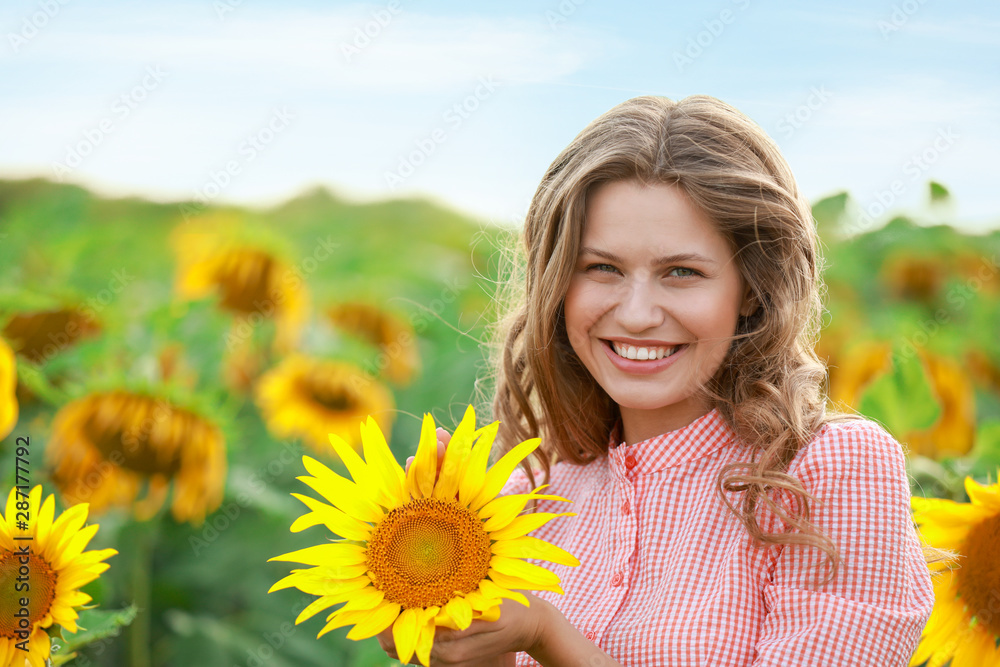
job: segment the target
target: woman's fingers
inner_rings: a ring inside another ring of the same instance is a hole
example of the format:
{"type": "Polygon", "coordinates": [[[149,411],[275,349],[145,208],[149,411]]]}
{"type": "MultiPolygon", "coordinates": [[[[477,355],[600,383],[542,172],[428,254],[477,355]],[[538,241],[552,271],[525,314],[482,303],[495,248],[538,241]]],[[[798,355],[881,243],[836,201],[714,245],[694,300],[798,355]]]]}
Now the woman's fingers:
{"type": "MultiPolygon", "coordinates": [[[[446,448],[451,438],[451,434],[445,429],[441,427],[436,428],[437,441],[438,475],[440,474],[440,468],[444,458],[446,448]]],[[[407,473],[415,458],[413,455],[407,458],[405,466],[405,470],[407,473]]]]}

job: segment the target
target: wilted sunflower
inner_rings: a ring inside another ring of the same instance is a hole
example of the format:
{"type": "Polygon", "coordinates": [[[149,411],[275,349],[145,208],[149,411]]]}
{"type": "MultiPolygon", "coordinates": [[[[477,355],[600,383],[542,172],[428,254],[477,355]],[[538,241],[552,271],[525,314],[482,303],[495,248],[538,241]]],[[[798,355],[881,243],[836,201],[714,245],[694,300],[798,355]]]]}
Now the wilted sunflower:
{"type": "Polygon", "coordinates": [[[83,551],[98,529],[96,524],[84,527],[88,513],[88,504],[76,504],[54,519],[55,499],[51,494],[42,502],[42,487],[36,485],[25,498],[14,488],[8,496],[5,517],[0,516],[0,667],[22,667],[26,662],[33,667],[43,667],[50,655],[50,639],[45,629],[56,623],[69,632],[77,632],[76,620],[78,616],[74,608],[91,601],[91,596],[77,590],[95,579],[109,567],[103,560],[118,553],[115,549],[83,551]],[[15,587],[23,567],[28,569],[27,589],[22,590],[15,587]],[[20,619],[22,596],[28,600],[26,620],[20,619]]]}
{"type": "Polygon", "coordinates": [[[929,665],[939,666],[951,659],[951,667],[977,667],[1000,664],[1000,562],[996,556],[1000,551],[1000,483],[984,486],[967,477],[964,485],[972,502],[962,503],[941,499],[912,498],[911,502],[923,541],[936,548],[950,550],[959,554],[957,567],[934,576],[935,605],[910,664],[916,666],[930,660],[929,665]]]}
{"type": "Polygon", "coordinates": [[[100,331],[100,326],[91,316],[80,310],[73,308],[58,308],[46,310],[19,312],[10,317],[3,329],[3,337],[9,341],[13,349],[33,363],[38,364],[46,361],[84,337],[93,335],[100,331]]]}
{"type": "Polygon", "coordinates": [[[307,317],[308,295],[300,274],[287,265],[273,253],[261,248],[234,244],[215,234],[194,232],[186,232],[177,235],[175,239],[180,264],[176,287],[178,294],[184,298],[195,299],[219,293],[221,307],[242,317],[246,326],[254,326],[256,320],[273,317],[276,324],[276,347],[284,353],[294,349],[301,329],[307,317]]]}
{"type": "Polygon", "coordinates": [[[46,448],[46,458],[53,471],[53,479],[64,497],[72,501],[89,500],[94,512],[99,512],[112,505],[127,506],[135,501],[143,483],[149,482],[147,496],[133,505],[136,516],[141,519],[149,518],[160,509],[173,482],[172,516],[178,521],[200,522],[221,503],[226,467],[225,444],[220,430],[203,416],[150,396],[118,390],[91,394],[66,405],[56,414],[52,429],[52,437],[46,448]]]}
{"type": "Polygon", "coordinates": [[[360,445],[356,425],[368,415],[375,415],[380,426],[388,431],[392,422],[394,403],[391,393],[379,382],[365,375],[360,368],[346,362],[314,359],[294,354],[260,377],[256,390],[256,401],[264,417],[268,430],[277,438],[300,437],[318,452],[329,454],[329,434],[333,433],[350,443],[356,450],[360,445]]]}
{"type": "Polygon", "coordinates": [[[5,438],[11,431],[17,422],[19,409],[16,393],[17,378],[16,363],[14,353],[4,340],[0,337],[0,439],[5,438]]]}
{"type": "Polygon", "coordinates": [[[296,624],[335,604],[348,603],[328,615],[320,636],[338,627],[354,625],[346,637],[358,640],[371,637],[391,626],[398,656],[407,663],[415,652],[421,663],[428,666],[436,625],[465,630],[474,619],[497,620],[503,598],[529,605],[528,599],[514,589],[561,591],[557,574],[519,559],[532,558],[573,566],[580,562],[566,551],[527,534],[556,517],[573,514],[539,513],[521,514],[530,499],[566,499],[537,493],[543,486],[530,493],[497,497],[514,468],[538,447],[538,438],[520,443],[487,470],[488,459],[499,422],[475,431],[475,415],[471,405],[449,442],[437,481],[437,442],[433,418],[425,414],[416,458],[407,473],[397,464],[377,424],[371,419],[361,426],[365,461],[337,436],[329,439],[349,470],[354,481],[339,476],[308,456],[302,460],[311,475],[298,478],[324,496],[333,506],[294,493],[311,511],[292,523],[293,533],[321,523],[343,540],[304,549],[270,559],[301,563],[314,567],[295,570],[272,587],[271,591],[292,587],[320,597],[300,613],[296,624]]]}
{"type": "Polygon", "coordinates": [[[961,365],[951,359],[922,350],[920,355],[927,373],[931,389],[941,406],[941,412],[938,419],[929,429],[909,434],[905,438],[911,451],[932,458],[940,458],[944,456],[960,456],[969,452],[974,442],[976,425],[974,392],[972,384],[961,365]]]}
{"type": "Polygon", "coordinates": [[[409,383],[419,368],[419,360],[416,335],[412,326],[401,318],[376,306],[361,302],[345,302],[332,306],[326,313],[333,324],[344,331],[359,337],[378,348],[380,354],[374,364],[389,381],[404,385],[409,383]]]}
{"type": "Polygon", "coordinates": [[[830,366],[830,398],[835,403],[842,403],[854,408],[858,407],[864,389],[882,374],[892,369],[892,352],[890,344],[873,341],[867,341],[852,347],[839,356],[838,366],[830,366]]]}

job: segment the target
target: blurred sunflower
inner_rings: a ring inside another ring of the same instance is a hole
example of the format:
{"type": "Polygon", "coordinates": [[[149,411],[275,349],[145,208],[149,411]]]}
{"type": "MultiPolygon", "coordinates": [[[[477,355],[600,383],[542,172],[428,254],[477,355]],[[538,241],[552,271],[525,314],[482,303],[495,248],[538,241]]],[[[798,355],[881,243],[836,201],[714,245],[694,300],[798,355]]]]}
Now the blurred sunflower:
{"type": "Polygon", "coordinates": [[[93,510],[99,512],[112,505],[127,506],[134,502],[133,509],[139,519],[148,519],[162,507],[172,481],[174,489],[171,511],[176,520],[198,524],[221,503],[226,468],[225,445],[221,431],[210,421],[189,410],[175,406],[164,400],[141,394],[117,390],[104,393],[93,393],[66,405],[55,415],[51,439],[46,448],[46,460],[53,469],[52,477],[63,496],[71,500],[89,500],[93,510]],[[135,502],[143,483],[148,483],[147,494],[141,501],[135,502]]]}
{"type": "Polygon", "coordinates": [[[100,325],[91,317],[84,312],[74,308],[58,308],[54,309],[19,312],[10,317],[3,329],[2,334],[16,352],[35,364],[41,364],[84,337],[94,335],[100,331],[100,325]]]}
{"type": "Polygon", "coordinates": [[[1000,664],[1000,606],[997,595],[1000,590],[1000,562],[996,559],[1000,548],[1000,484],[983,486],[966,477],[965,486],[971,503],[958,503],[950,500],[915,497],[911,499],[915,519],[925,542],[934,547],[953,551],[960,555],[959,566],[934,577],[935,606],[923,631],[921,641],[909,664],[916,666],[929,660],[929,665],[943,665],[951,658],[950,667],[977,667],[1000,664]]]}
{"type": "Polygon", "coordinates": [[[297,624],[334,605],[347,603],[327,616],[327,623],[318,636],[340,627],[354,625],[346,637],[358,640],[371,637],[391,626],[399,658],[407,663],[415,652],[421,663],[428,666],[436,625],[465,630],[474,619],[497,620],[503,598],[529,605],[528,599],[514,589],[561,591],[558,576],[546,569],[519,559],[534,558],[576,567],[580,562],[566,551],[527,534],[552,519],[573,513],[521,513],[530,499],[566,500],[560,497],[531,493],[497,497],[514,468],[538,447],[538,438],[520,443],[487,470],[487,462],[499,422],[475,431],[475,415],[471,405],[450,440],[437,478],[437,441],[433,419],[425,414],[415,459],[407,473],[397,464],[379,428],[370,417],[362,426],[364,460],[343,440],[332,435],[329,440],[353,476],[352,482],[307,456],[302,459],[310,475],[298,478],[324,496],[333,506],[294,493],[311,511],[292,523],[293,533],[321,523],[344,540],[314,546],[270,559],[311,565],[310,569],[297,569],[274,585],[269,592],[291,587],[320,597],[299,614],[297,624]]]}
{"type": "Polygon", "coordinates": [[[332,432],[347,441],[356,449],[360,444],[356,425],[368,414],[376,415],[381,427],[388,430],[392,423],[394,403],[391,393],[380,383],[368,377],[356,366],[347,362],[318,360],[299,355],[292,355],[262,376],[256,386],[256,402],[262,413],[268,429],[275,438],[300,437],[318,452],[329,454],[329,436],[332,432]]]}
{"type": "Polygon", "coordinates": [[[379,349],[380,355],[376,363],[379,369],[389,381],[403,385],[408,384],[419,369],[419,360],[416,335],[412,326],[405,320],[372,304],[360,302],[345,302],[334,305],[327,310],[327,316],[332,323],[343,331],[363,339],[379,349]]]}
{"type": "Polygon", "coordinates": [[[928,429],[907,434],[906,440],[911,452],[932,458],[940,458],[946,456],[960,456],[969,452],[974,444],[976,426],[974,389],[970,380],[959,363],[949,358],[922,350],[920,354],[933,393],[941,406],[941,413],[937,421],[928,429]]]}
{"type": "Polygon", "coordinates": [[[830,399],[837,404],[845,404],[853,408],[857,408],[865,388],[874,380],[891,369],[892,359],[891,346],[887,343],[867,341],[854,346],[840,354],[838,365],[829,367],[830,381],[830,399]]]}
{"type": "Polygon", "coordinates": [[[966,352],[965,361],[970,373],[976,382],[984,386],[992,392],[1000,393],[1000,365],[993,361],[991,356],[977,349],[971,349],[966,352]]]}
{"type": "Polygon", "coordinates": [[[19,407],[16,395],[17,376],[16,365],[16,360],[13,352],[6,342],[0,337],[0,439],[5,438],[14,427],[18,419],[19,407]]]}
{"type": "Polygon", "coordinates": [[[895,297],[904,300],[918,301],[925,304],[934,304],[947,277],[948,268],[942,257],[934,256],[915,256],[911,254],[900,254],[886,260],[881,271],[883,281],[895,297]]]}
{"type": "Polygon", "coordinates": [[[223,236],[209,233],[185,231],[175,235],[175,243],[180,264],[175,290],[184,299],[199,299],[218,292],[220,299],[220,307],[241,317],[248,326],[255,325],[255,320],[273,317],[276,324],[275,347],[283,353],[295,348],[301,330],[307,317],[308,295],[300,275],[270,251],[248,245],[236,245],[223,236]]]}
{"type": "Polygon", "coordinates": [[[16,488],[11,490],[6,503],[6,517],[0,516],[0,667],[23,667],[26,663],[34,667],[44,667],[50,655],[50,639],[46,629],[56,623],[69,632],[76,633],[78,614],[74,608],[89,603],[92,598],[78,589],[100,576],[110,566],[102,561],[119,552],[113,549],[83,551],[98,530],[97,524],[84,527],[88,513],[88,504],[76,504],[54,519],[54,497],[50,494],[43,502],[41,485],[34,487],[27,496],[21,495],[16,488]],[[24,564],[29,568],[27,592],[14,592],[20,569],[24,564]],[[21,611],[20,597],[28,598],[26,626],[21,625],[21,619],[15,615],[21,611]],[[26,513],[28,517],[26,524],[16,517],[26,513]]]}

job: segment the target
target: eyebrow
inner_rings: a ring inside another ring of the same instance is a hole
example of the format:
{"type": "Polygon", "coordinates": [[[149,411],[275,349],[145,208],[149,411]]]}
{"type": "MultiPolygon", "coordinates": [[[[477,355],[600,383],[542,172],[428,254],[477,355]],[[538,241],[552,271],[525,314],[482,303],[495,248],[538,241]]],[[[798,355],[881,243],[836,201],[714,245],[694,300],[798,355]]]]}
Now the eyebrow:
{"type": "MultiPolygon", "coordinates": [[[[716,261],[697,253],[690,252],[686,253],[678,253],[657,258],[653,260],[653,265],[658,266],[691,261],[717,265],[716,261]]],[[[580,251],[580,255],[590,254],[607,260],[621,264],[625,262],[621,258],[614,254],[606,251],[588,247],[581,247],[580,251]]]]}

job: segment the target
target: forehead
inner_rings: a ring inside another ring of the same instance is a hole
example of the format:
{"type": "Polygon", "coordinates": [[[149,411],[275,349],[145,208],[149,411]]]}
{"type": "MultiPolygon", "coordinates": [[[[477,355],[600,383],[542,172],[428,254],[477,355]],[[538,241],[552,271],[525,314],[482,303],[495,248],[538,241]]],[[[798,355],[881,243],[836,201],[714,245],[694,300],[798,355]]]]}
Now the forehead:
{"type": "Polygon", "coordinates": [[[709,216],[693,203],[679,186],[662,183],[645,185],[635,179],[602,183],[591,190],[587,197],[582,246],[598,245],[654,253],[688,251],[710,254],[721,261],[731,257],[730,245],[709,216]]]}

